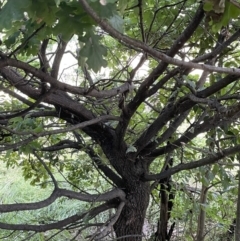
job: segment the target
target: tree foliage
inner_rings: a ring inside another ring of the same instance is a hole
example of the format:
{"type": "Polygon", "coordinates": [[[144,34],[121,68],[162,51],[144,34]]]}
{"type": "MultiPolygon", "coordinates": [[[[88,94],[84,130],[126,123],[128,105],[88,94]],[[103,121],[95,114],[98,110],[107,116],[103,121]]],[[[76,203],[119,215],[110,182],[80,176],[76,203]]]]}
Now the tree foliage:
{"type": "Polygon", "coordinates": [[[239,25],[240,5],[236,0],[207,0],[200,2],[189,0],[176,1],[108,0],[54,0],[18,0],[1,1],[0,29],[1,35],[0,70],[1,89],[0,124],[0,141],[1,161],[8,167],[21,169],[23,177],[33,185],[51,190],[51,194],[41,200],[21,199],[16,196],[15,203],[8,203],[5,199],[0,206],[0,228],[4,237],[12,238],[19,234],[25,239],[59,240],[60,232],[66,232],[69,240],[107,240],[113,239],[130,241],[151,240],[159,241],[172,240],[198,240],[224,240],[233,238],[235,224],[240,226],[236,204],[238,191],[237,170],[240,146],[239,132],[240,96],[239,87],[240,65],[239,39],[240,35],[239,25]],[[60,203],[72,205],[72,211],[62,217],[54,213],[45,218],[34,215],[40,210],[55,209],[60,203]],[[29,211],[33,217],[29,222],[18,218],[11,222],[11,214],[25,215],[29,211]],[[143,230],[144,223],[151,226],[143,230]]]}

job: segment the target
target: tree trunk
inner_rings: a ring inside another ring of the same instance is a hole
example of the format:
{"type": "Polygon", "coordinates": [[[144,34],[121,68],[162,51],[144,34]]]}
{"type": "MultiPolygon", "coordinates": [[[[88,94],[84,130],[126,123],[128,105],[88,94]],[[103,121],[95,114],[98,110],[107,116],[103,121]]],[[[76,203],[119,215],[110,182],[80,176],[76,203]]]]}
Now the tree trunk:
{"type": "Polygon", "coordinates": [[[140,157],[134,157],[135,153],[128,153],[126,156],[127,147],[124,142],[119,143],[119,137],[107,137],[102,143],[102,148],[105,154],[108,158],[111,164],[117,172],[122,178],[122,183],[119,187],[125,192],[126,196],[126,200],[125,205],[117,221],[114,225],[114,230],[118,241],[141,241],[143,236],[142,231],[147,208],[149,203],[150,193],[151,191],[149,182],[142,182],[141,179],[143,174],[148,172],[148,160],[144,159],[140,157]]]}
{"type": "MultiPolygon", "coordinates": [[[[158,222],[158,225],[157,230],[155,234],[155,241],[169,241],[171,238],[174,227],[175,224],[173,223],[168,232],[168,223],[171,215],[171,211],[173,206],[173,202],[174,196],[172,189],[171,180],[171,175],[170,177],[160,180],[160,191],[159,195],[160,199],[160,218],[158,222]]],[[[171,157],[169,160],[167,160],[168,163],[164,170],[168,170],[173,164],[173,160],[171,157]]]]}
{"type": "MultiPolygon", "coordinates": [[[[197,236],[196,240],[199,241],[204,241],[204,228],[205,224],[206,212],[203,208],[203,207],[200,206],[200,211],[198,219],[197,236]]],[[[207,187],[204,185],[202,185],[202,187],[200,199],[200,205],[205,205],[207,200],[207,197],[208,187],[207,187]]]]}
{"type": "Polygon", "coordinates": [[[130,184],[128,179],[127,182],[126,189],[127,197],[127,201],[125,206],[118,220],[114,226],[115,232],[118,240],[123,241],[141,241],[143,236],[142,230],[147,209],[149,202],[150,191],[150,187],[149,183],[145,183],[138,181],[134,181],[132,180],[130,184]]]}
{"type": "Polygon", "coordinates": [[[160,199],[161,200],[160,207],[160,218],[158,222],[158,226],[157,231],[155,234],[155,241],[169,241],[171,238],[173,230],[175,225],[174,223],[171,225],[169,231],[168,228],[168,223],[171,215],[171,211],[173,206],[172,200],[173,202],[174,196],[174,195],[172,191],[171,192],[172,187],[171,184],[171,180],[163,180],[165,181],[161,184],[160,199]]]}
{"type": "MultiPolygon", "coordinates": [[[[235,241],[240,241],[240,169],[238,172],[238,195],[237,206],[236,221],[235,236],[235,241]]],[[[238,158],[240,162],[239,156],[238,154],[238,158]]]]}

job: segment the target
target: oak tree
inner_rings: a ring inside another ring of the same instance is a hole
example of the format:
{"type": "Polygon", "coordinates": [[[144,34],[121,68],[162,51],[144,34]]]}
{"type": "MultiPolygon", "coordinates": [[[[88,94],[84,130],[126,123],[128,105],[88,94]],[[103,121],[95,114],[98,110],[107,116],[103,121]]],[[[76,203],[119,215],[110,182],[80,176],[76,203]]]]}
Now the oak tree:
{"type": "MultiPolygon", "coordinates": [[[[57,230],[72,229],[78,230],[76,237],[86,228],[91,229],[85,240],[106,240],[113,231],[117,240],[136,241],[143,240],[143,226],[151,199],[157,208],[155,229],[150,236],[152,240],[174,240],[175,224],[172,214],[178,192],[187,192],[183,177],[195,178],[201,185],[199,202],[205,205],[209,188],[216,185],[221,189],[230,183],[226,165],[235,165],[240,148],[239,129],[238,123],[240,114],[239,93],[240,62],[239,41],[240,34],[239,23],[240,8],[236,1],[207,1],[177,0],[166,1],[118,0],[70,0],[18,0],[1,1],[0,23],[1,39],[0,66],[1,94],[0,119],[0,143],[1,159],[9,168],[17,166],[23,170],[22,175],[34,185],[53,187],[51,195],[45,199],[32,202],[1,203],[0,213],[19,212],[42,209],[63,198],[91,203],[85,211],[76,210],[61,220],[15,223],[0,221],[0,229],[15,231],[20,230],[35,233],[57,230]],[[96,222],[96,218],[103,213],[108,214],[103,223],[96,222]],[[60,172],[68,184],[64,186],[58,177],[60,172]]],[[[200,241],[204,239],[205,209],[199,209],[198,218],[192,235],[200,241]]]]}

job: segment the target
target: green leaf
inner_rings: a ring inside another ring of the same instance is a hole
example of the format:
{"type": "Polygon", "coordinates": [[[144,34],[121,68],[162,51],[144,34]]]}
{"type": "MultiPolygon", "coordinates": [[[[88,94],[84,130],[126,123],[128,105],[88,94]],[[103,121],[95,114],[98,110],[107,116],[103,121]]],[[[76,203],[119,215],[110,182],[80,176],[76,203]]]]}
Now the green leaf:
{"type": "Polygon", "coordinates": [[[219,170],[219,166],[216,164],[215,164],[212,169],[213,176],[214,175],[216,175],[217,174],[219,170]]]}
{"type": "Polygon", "coordinates": [[[113,16],[116,12],[116,4],[110,3],[106,4],[108,5],[102,5],[98,0],[96,3],[92,4],[91,5],[92,8],[96,11],[99,16],[103,18],[108,19],[113,16]]]}
{"type": "Polygon", "coordinates": [[[119,15],[114,15],[108,20],[109,22],[112,26],[113,27],[120,32],[123,33],[123,29],[124,21],[119,15]]]}
{"type": "Polygon", "coordinates": [[[10,118],[10,123],[14,125],[19,123],[20,122],[24,121],[23,120],[23,118],[21,117],[15,117],[11,119],[10,118]]]}
{"type": "Polygon", "coordinates": [[[118,3],[119,10],[121,14],[123,13],[127,6],[128,2],[128,0],[119,0],[118,3]]]}
{"type": "Polygon", "coordinates": [[[92,27],[95,24],[91,18],[84,12],[82,8],[80,8],[80,4],[73,2],[68,3],[62,2],[60,5],[60,10],[56,13],[56,17],[58,20],[53,30],[54,34],[59,35],[61,35],[64,40],[67,41],[75,34],[81,36],[84,32],[88,32],[92,27]]]}
{"type": "Polygon", "coordinates": [[[213,10],[213,3],[211,2],[205,2],[203,7],[204,11],[208,12],[209,11],[213,10]]]}
{"type": "Polygon", "coordinates": [[[45,23],[48,25],[52,25],[56,20],[56,13],[60,10],[52,0],[44,0],[46,1],[39,0],[35,0],[34,2],[29,9],[28,13],[31,18],[35,20],[39,23],[45,23]]]}
{"type": "Polygon", "coordinates": [[[228,61],[230,62],[225,62],[224,65],[224,67],[232,68],[236,67],[234,68],[238,68],[239,64],[238,66],[238,62],[237,64],[236,61],[228,61]]]}
{"type": "Polygon", "coordinates": [[[4,42],[9,49],[16,41],[20,34],[20,31],[17,32],[12,33],[14,34],[8,35],[7,33],[7,37],[5,41],[4,42]]]}
{"type": "Polygon", "coordinates": [[[227,1],[226,3],[225,10],[223,14],[223,16],[220,23],[223,25],[221,26],[227,26],[227,25],[231,19],[232,17],[229,10],[230,9],[230,5],[227,1]]]}
{"type": "Polygon", "coordinates": [[[57,7],[58,5],[59,7],[59,5],[61,2],[61,0],[54,0],[57,7]]]}
{"type": "Polygon", "coordinates": [[[42,125],[38,125],[34,130],[34,132],[39,133],[42,131],[43,131],[43,126],[42,125]]]}
{"type": "Polygon", "coordinates": [[[10,29],[15,21],[22,20],[24,17],[24,12],[26,8],[30,6],[31,2],[30,0],[24,0],[18,1],[12,0],[8,0],[1,10],[0,21],[0,30],[5,29],[10,29]]]}
{"type": "Polygon", "coordinates": [[[87,62],[88,67],[94,71],[94,72],[98,72],[99,71],[101,67],[106,67],[107,65],[107,61],[103,59],[104,58],[102,57],[107,55],[107,50],[104,46],[100,44],[100,39],[102,38],[98,36],[93,34],[93,33],[88,34],[80,39],[82,40],[86,43],[80,51],[80,57],[86,57],[87,59],[86,64],[87,62]]]}
{"type": "Polygon", "coordinates": [[[238,17],[240,14],[240,8],[239,8],[233,4],[231,2],[229,5],[229,14],[231,17],[232,18],[238,18],[238,17]]]}

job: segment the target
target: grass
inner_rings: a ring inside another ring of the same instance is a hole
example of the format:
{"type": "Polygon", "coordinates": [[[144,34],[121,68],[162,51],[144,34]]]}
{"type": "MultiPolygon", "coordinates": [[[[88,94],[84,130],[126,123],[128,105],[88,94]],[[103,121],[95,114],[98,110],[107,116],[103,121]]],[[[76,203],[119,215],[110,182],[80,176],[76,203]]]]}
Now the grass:
{"type": "MultiPolygon", "coordinates": [[[[21,169],[19,168],[11,168],[7,169],[3,163],[0,163],[0,204],[7,204],[24,202],[33,202],[42,200],[48,197],[51,193],[52,189],[50,186],[44,189],[37,186],[30,185],[30,181],[26,181],[22,176],[21,169]]],[[[46,222],[52,222],[63,219],[78,212],[82,212],[85,206],[86,205],[78,201],[70,200],[65,198],[61,198],[49,206],[38,210],[30,211],[15,212],[3,214],[1,214],[0,222],[15,223],[40,224],[46,222]]],[[[14,240],[18,241],[23,240],[46,240],[55,233],[57,233],[57,230],[54,230],[43,233],[23,232],[18,231],[16,232],[0,229],[0,240],[14,240]]],[[[67,231],[63,231],[51,239],[52,240],[65,241],[70,240],[73,236],[73,232],[67,231]]]]}

